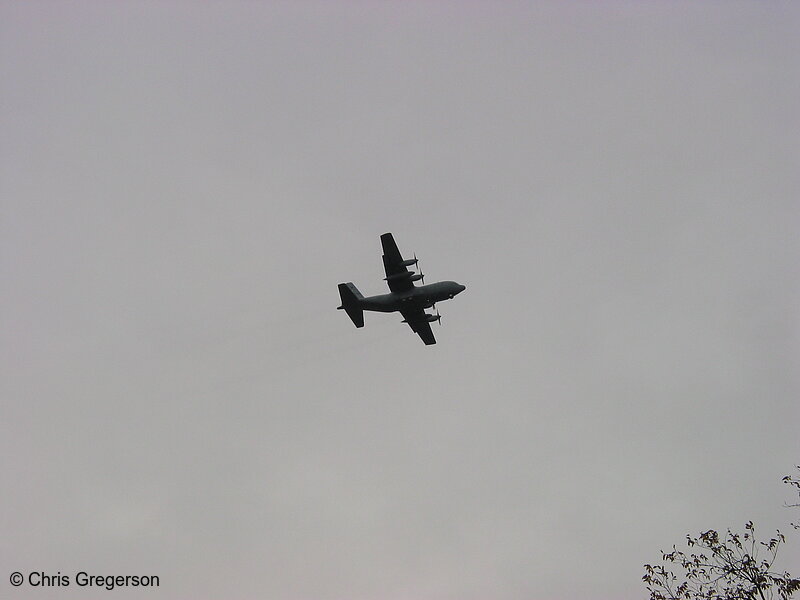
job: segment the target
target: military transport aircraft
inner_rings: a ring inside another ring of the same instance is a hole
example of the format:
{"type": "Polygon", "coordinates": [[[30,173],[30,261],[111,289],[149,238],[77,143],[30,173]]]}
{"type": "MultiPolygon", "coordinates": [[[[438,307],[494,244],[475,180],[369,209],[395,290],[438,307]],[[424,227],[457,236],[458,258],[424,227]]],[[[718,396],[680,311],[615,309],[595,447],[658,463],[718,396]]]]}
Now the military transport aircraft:
{"type": "Polygon", "coordinates": [[[451,299],[467,288],[453,281],[446,281],[424,285],[424,276],[423,272],[414,273],[408,270],[407,266],[418,265],[416,254],[413,259],[404,259],[399,251],[391,233],[386,233],[380,236],[383,250],[383,260],[387,283],[390,290],[390,294],[364,297],[352,282],[338,284],[342,305],[337,308],[345,310],[357,328],[364,327],[363,311],[392,312],[399,311],[413,331],[418,334],[426,345],[431,345],[436,343],[430,324],[435,321],[442,322],[439,313],[429,314],[424,311],[428,308],[435,307],[436,302],[451,299]],[[416,287],[414,281],[422,280],[423,285],[416,287]]]}

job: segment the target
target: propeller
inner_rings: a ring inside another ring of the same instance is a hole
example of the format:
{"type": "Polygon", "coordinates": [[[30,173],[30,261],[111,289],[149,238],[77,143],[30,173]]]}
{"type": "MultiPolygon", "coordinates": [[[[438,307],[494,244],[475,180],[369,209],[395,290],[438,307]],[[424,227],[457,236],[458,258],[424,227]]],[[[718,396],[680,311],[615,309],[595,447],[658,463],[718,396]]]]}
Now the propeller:
{"type": "Polygon", "coordinates": [[[414,263],[417,269],[417,270],[421,277],[421,281],[424,286],[424,273],[423,273],[415,252],[414,254],[414,263]]]}
{"type": "Polygon", "coordinates": [[[437,308],[436,310],[436,318],[441,328],[442,323],[441,320],[441,316],[437,308]]]}

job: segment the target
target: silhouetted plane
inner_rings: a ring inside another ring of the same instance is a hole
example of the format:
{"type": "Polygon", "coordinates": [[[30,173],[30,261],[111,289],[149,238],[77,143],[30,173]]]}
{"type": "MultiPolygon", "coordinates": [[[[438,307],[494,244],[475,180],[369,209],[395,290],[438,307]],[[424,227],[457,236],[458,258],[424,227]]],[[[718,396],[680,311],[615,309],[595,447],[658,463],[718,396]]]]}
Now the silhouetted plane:
{"type": "Polygon", "coordinates": [[[392,312],[399,311],[414,332],[418,334],[427,346],[436,343],[430,324],[435,321],[442,322],[439,313],[429,314],[424,311],[428,308],[435,307],[436,302],[451,299],[467,288],[453,281],[446,281],[424,285],[424,274],[411,272],[406,267],[419,264],[415,255],[413,259],[403,259],[391,233],[386,233],[381,236],[385,274],[390,293],[365,298],[352,282],[338,284],[342,305],[337,308],[345,310],[357,328],[364,327],[363,311],[392,312]],[[414,281],[422,280],[423,285],[416,287],[414,281]]]}

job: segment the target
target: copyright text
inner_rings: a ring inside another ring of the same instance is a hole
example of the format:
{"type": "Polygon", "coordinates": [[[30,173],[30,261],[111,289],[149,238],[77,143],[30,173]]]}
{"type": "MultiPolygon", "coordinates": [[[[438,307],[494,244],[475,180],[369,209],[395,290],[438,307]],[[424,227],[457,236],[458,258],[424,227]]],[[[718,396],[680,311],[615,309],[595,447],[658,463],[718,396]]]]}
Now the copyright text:
{"type": "Polygon", "coordinates": [[[16,587],[26,584],[32,587],[68,587],[73,584],[79,587],[94,587],[112,590],[116,588],[137,587],[160,587],[160,579],[158,575],[98,575],[80,571],[73,576],[63,574],[59,571],[53,574],[41,571],[32,571],[26,574],[16,571],[10,574],[9,582],[16,587]]]}

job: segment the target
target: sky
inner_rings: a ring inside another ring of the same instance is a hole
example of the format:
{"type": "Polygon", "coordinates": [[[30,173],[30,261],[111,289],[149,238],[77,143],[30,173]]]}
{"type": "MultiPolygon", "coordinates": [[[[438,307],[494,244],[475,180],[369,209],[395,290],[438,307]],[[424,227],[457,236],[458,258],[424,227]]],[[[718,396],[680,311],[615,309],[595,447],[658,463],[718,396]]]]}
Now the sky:
{"type": "Polygon", "coordinates": [[[780,527],[788,535],[780,566],[800,573],[800,532],[790,531],[792,491],[779,480],[800,464],[800,276],[800,35],[800,6],[790,2],[87,2],[5,2],[0,3],[0,447],[0,595],[7,598],[86,598],[74,574],[159,575],[160,588],[114,590],[117,598],[328,600],[630,600],[646,597],[641,568],[693,532],[741,527],[751,518],[764,538],[780,527]],[[365,295],[385,293],[379,235],[391,231],[404,255],[418,254],[427,281],[456,280],[468,289],[439,306],[438,345],[427,347],[394,315],[368,313],[359,330],[338,307],[337,283],[353,281],[365,295]],[[70,587],[11,587],[12,571],[67,575],[70,587]]]}

